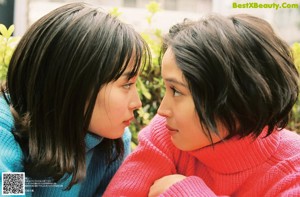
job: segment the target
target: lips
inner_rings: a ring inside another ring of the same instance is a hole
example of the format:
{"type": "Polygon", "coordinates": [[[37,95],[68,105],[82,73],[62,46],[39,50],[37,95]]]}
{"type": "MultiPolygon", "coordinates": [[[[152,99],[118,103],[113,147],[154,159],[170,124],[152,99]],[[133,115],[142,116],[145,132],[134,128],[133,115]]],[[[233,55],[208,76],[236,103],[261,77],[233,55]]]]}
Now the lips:
{"type": "Polygon", "coordinates": [[[127,120],[126,120],[122,122],[126,125],[130,125],[131,121],[135,118],[133,117],[132,117],[127,120]]]}
{"type": "Polygon", "coordinates": [[[171,127],[172,126],[166,125],[166,128],[170,131],[174,132],[178,132],[178,130],[171,127]]]}

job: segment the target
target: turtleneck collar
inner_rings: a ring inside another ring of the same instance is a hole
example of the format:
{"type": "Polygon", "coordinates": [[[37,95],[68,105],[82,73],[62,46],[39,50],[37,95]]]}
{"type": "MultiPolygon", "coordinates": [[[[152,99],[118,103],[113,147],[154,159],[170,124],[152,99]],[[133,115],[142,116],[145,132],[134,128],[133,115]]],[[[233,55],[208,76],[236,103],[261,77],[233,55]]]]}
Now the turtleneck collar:
{"type": "Polygon", "coordinates": [[[86,151],[87,152],[99,144],[100,144],[100,143],[103,139],[103,137],[101,137],[92,133],[88,132],[85,137],[86,151]]]}
{"type": "Polygon", "coordinates": [[[205,147],[201,149],[188,152],[195,157],[204,164],[215,171],[222,173],[233,173],[245,170],[253,167],[265,162],[268,158],[272,156],[277,149],[280,142],[280,132],[274,132],[266,138],[266,128],[260,136],[256,138],[256,139],[250,136],[242,138],[235,137],[225,141],[220,142],[212,146],[205,147]]]}

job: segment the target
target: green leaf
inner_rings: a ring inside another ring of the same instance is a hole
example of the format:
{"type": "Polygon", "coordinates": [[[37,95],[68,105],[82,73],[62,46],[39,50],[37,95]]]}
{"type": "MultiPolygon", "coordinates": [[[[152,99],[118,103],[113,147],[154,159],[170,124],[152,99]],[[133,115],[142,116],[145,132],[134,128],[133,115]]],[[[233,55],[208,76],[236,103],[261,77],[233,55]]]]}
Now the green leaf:
{"type": "Polygon", "coordinates": [[[295,65],[300,73],[300,43],[296,43],[298,42],[294,43],[292,46],[292,49],[294,60],[295,65]]]}
{"type": "Polygon", "coordinates": [[[11,25],[9,29],[8,29],[2,24],[0,24],[0,33],[1,33],[3,37],[9,39],[7,38],[11,37],[12,34],[14,30],[14,25],[11,25]]]}
{"type": "Polygon", "coordinates": [[[139,89],[144,97],[150,100],[151,98],[151,93],[150,95],[149,91],[144,85],[140,78],[138,78],[137,83],[137,87],[138,85],[139,89]]]}
{"type": "Polygon", "coordinates": [[[10,37],[8,41],[8,44],[11,45],[16,45],[20,39],[20,37],[10,37]]]}
{"type": "Polygon", "coordinates": [[[152,22],[152,17],[151,16],[147,16],[146,19],[148,24],[151,24],[152,22]]]}
{"type": "Polygon", "coordinates": [[[119,11],[119,8],[115,7],[113,8],[108,12],[113,16],[120,17],[118,16],[122,15],[122,12],[119,11]]]}
{"type": "Polygon", "coordinates": [[[157,2],[153,1],[150,2],[150,3],[146,5],[147,10],[151,13],[154,14],[158,12],[159,10],[160,12],[160,6],[157,2]]]}
{"type": "Polygon", "coordinates": [[[8,33],[7,32],[7,28],[2,24],[0,24],[0,32],[5,38],[8,33]]]}
{"type": "Polygon", "coordinates": [[[11,25],[8,30],[8,37],[7,38],[11,37],[15,29],[14,25],[11,25]]]}

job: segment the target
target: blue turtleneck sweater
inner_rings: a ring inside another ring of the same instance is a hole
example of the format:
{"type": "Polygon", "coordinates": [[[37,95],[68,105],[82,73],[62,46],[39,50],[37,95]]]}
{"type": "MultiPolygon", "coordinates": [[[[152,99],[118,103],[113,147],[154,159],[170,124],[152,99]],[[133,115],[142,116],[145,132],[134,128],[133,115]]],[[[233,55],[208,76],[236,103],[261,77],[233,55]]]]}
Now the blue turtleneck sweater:
{"type": "MultiPolygon", "coordinates": [[[[26,192],[26,196],[53,197],[64,197],[71,196],[69,197],[85,196],[83,197],[101,196],[112,177],[122,162],[121,160],[117,160],[108,166],[106,159],[107,152],[94,148],[102,141],[101,137],[88,133],[85,138],[86,148],[86,160],[87,172],[85,180],[75,185],[69,191],[62,191],[69,183],[71,179],[71,176],[55,184],[51,183],[46,180],[42,183],[26,177],[25,188],[26,192]],[[43,186],[35,187],[35,184],[43,186]]],[[[0,180],[1,190],[0,194],[2,197],[2,172],[24,172],[23,162],[24,156],[22,151],[18,143],[11,132],[14,124],[13,118],[8,105],[1,95],[0,100],[0,180]]],[[[123,137],[125,148],[124,146],[125,157],[129,154],[130,150],[131,133],[127,128],[123,137]]]]}

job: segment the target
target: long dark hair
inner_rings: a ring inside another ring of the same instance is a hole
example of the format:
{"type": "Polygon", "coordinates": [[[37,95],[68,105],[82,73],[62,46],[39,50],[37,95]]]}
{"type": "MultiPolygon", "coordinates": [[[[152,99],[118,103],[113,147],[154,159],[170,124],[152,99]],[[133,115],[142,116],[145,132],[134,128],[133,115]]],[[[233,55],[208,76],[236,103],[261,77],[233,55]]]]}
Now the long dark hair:
{"type": "Polygon", "coordinates": [[[260,135],[264,127],[268,126],[268,130],[267,135],[271,134],[274,130],[283,128],[287,125],[289,118],[289,114],[298,96],[298,73],[295,67],[289,45],[278,37],[274,32],[271,26],[264,20],[250,15],[242,14],[226,17],[215,15],[211,15],[198,21],[185,20],[185,21],[172,27],[165,39],[164,51],[168,46],[172,49],[178,65],[187,81],[192,94],[198,116],[202,125],[208,133],[207,134],[211,141],[211,132],[219,133],[216,122],[220,120],[227,129],[229,133],[228,138],[234,136],[238,136],[242,137],[250,135],[256,136],[260,135]]]}
{"type": "MultiPolygon", "coordinates": [[[[20,41],[16,48],[9,65],[7,79],[7,86],[1,89],[10,105],[15,119],[15,127],[14,134],[26,155],[25,166],[26,174],[34,178],[51,177],[58,181],[65,173],[72,174],[72,180],[68,188],[84,178],[86,174],[85,157],[85,144],[84,139],[87,132],[97,95],[103,85],[118,79],[126,69],[132,56],[135,61],[129,78],[137,75],[142,63],[149,63],[150,55],[147,45],[137,32],[131,27],[121,22],[112,16],[86,4],[78,3],[71,3],[63,6],[49,13],[33,24],[20,41]]],[[[123,153],[122,139],[113,140],[105,139],[108,150],[115,146],[117,154],[111,160],[118,159],[123,153]]]]}

